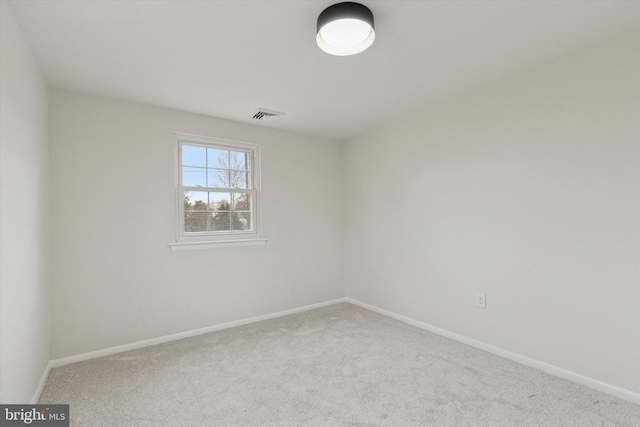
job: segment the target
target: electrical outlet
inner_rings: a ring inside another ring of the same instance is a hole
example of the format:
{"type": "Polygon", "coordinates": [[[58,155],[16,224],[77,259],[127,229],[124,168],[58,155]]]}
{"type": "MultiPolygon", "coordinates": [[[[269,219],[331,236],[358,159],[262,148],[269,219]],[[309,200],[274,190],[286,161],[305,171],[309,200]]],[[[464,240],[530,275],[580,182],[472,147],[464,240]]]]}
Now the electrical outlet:
{"type": "Polygon", "coordinates": [[[481,308],[486,309],[486,294],[482,293],[476,293],[475,303],[477,307],[481,308]]]}

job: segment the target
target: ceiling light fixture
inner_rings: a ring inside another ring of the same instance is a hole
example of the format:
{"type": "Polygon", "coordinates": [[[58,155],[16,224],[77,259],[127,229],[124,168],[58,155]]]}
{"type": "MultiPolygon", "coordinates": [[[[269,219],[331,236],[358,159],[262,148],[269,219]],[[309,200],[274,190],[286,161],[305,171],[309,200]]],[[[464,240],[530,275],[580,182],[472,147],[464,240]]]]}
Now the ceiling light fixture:
{"type": "Polygon", "coordinates": [[[328,7],[318,16],[316,42],[321,49],[327,53],[339,56],[346,56],[359,53],[371,46],[375,38],[374,21],[373,15],[370,9],[361,4],[353,2],[343,2],[328,7]]]}

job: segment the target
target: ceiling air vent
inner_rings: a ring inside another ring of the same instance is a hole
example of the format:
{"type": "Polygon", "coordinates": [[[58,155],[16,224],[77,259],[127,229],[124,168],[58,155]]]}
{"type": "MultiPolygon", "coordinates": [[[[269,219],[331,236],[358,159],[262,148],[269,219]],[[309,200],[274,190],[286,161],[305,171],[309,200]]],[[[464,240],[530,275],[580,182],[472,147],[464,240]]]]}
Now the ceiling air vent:
{"type": "Polygon", "coordinates": [[[259,108],[257,112],[252,116],[253,119],[263,121],[271,121],[276,120],[285,114],[285,113],[275,111],[261,108],[259,108]]]}

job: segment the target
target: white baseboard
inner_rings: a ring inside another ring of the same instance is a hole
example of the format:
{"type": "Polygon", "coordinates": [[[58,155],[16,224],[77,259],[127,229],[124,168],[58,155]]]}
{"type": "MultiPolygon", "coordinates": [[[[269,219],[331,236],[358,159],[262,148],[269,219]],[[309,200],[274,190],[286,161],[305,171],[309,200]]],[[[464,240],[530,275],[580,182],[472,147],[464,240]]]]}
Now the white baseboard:
{"type": "Polygon", "coordinates": [[[163,343],[248,324],[345,302],[355,305],[430,332],[479,349],[550,374],[640,405],[640,394],[623,388],[619,387],[561,368],[491,345],[394,313],[349,297],[345,297],[328,301],[273,313],[239,320],[136,342],[52,360],[48,363],[31,403],[37,403],[45,385],[51,369],[69,364],[163,343]]]}
{"type": "MultiPolygon", "coordinates": [[[[244,325],[270,319],[323,307],[335,304],[342,302],[346,302],[346,297],[314,304],[295,308],[264,315],[228,322],[211,326],[178,333],[136,342],[75,355],[52,360],[47,368],[49,370],[53,368],[101,357],[150,346],[221,330],[244,325]]],[[[48,377],[48,370],[46,373],[48,377]]]]}
{"type": "Polygon", "coordinates": [[[613,385],[531,358],[494,346],[418,321],[366,303],[352,298],[347,297],[343,300],[352,304],[416,327],[453,340],[521,364],[576,383],[614,396],[627,401],[640,405],[640,394],[617,386],[613,385]]]}
{"type": "Polygon", "coordinates": [[[37,404],[46,384],[49,374],[53,366],[51,361],[49,361],[41,377],[40,381],[36,390],[31,400],[30,404],[37,404]]]}

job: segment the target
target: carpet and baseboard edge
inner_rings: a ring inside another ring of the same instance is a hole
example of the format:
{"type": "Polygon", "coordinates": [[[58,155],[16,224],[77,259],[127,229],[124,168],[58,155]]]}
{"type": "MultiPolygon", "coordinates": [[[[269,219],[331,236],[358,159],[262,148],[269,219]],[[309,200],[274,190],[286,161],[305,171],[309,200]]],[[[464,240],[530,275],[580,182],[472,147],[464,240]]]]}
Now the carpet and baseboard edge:
{"type": "Polygon", "coordinates": [[[299,307],[268,314],[223,323],[210,326],[135,342],[70,356],[51,360],[47,365],[36,390],[32,398],[31,404],[36,404],[43,390],[50,372],[53,368],[115,354],[141,348],[155,345],[212,332],[253,323],[319,308],[343,302],[347,302],[346,298],[340,298],[319,303],[299,307]]]}
{"type": "Polygon", "coordinates": [[[640,394],[632,391],[585,376],[529,357],[516,353],[461,335],[395,313],[351,298],[346,298],[346,302],[391,318],[438,335],[487,352],[503,358],[544,372],[573,382],[614,396],[627,401],[640,405],[640,394]]]}
{"type": "Polygon", "coordinates": [[[518,363],[573,382],[611,395],[630,402],[640,405],[640,393],[622,388],[534,359],[440,328],[398,314],[349,297],[336,299],[273,313],[229,322],[141,341],[80,354],[51,360],[47,365],[32,399],[32,404],[37,403],[45,385],[51,369],[69,364],[88,360],[185,338],[284,316],[327,306],[339,303],[346,302],[424,330],[518,363]]]}

